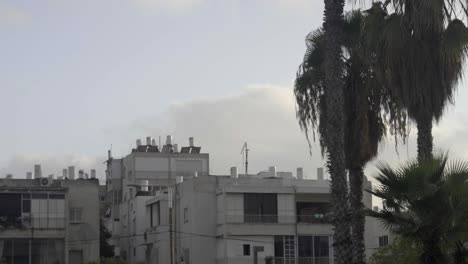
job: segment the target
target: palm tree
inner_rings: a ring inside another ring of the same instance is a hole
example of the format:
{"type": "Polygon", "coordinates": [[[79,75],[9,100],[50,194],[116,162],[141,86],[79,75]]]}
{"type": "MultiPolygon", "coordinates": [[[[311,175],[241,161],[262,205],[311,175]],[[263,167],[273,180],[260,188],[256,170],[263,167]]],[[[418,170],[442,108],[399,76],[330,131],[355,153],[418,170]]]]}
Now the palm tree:
{"type": "Polygon", "coordinates": [[[342,87],[343,85],[342,75],[343,69],[342,52],[341,48],[342,44],[342,26],[343,18],[344,0],[324,0],[325,7],[324,11],[323,32],[323,40],[327,48],[323,55],[324,62],[323,69],[324,77],[323,82],[328,89],[322,101],[324,109],[327,109],[328,114],[323,128],[326,132],[322,134],[323,142],[326,146],[327,158],[327,168],[331,176],[331,202],[333,214],[334,234],[334,248],[336,263],[341,264],[347,263],[351,256],[351,244],[348,214],[348,193],[345,169],[344,136],[343,91],[342,87]]]}
{"type": "Polygon", "coordinates": [[[430,159],[432,155],[433,145],[432,128],[433,120],[439,121],[447,104],[454,102],[454,91],[461,76],[468,43],[468,32],[462,21],[454,17],[460,9],[466,10],[463,1],[443,0],[386,0],[392,2],[395,12],[386,19],[385,24],[376,37],[380,42],[379,47],[380,59],[379,63],[386,71],[385,75],[388,79],[388,86],[406,109],[410,118],[415,120],[418,131],[417,140],[419,160],[430,159]],[[455,3],[461,2],[461,6],[455,3]]]}
{"type": "Polygon", "coordinates": [[[449,243],[453,246],[455,241],[466,240],[468,233],[468,163],[460,161],[448,164],[446,154],[432,159],[419,161],[413,161],[398,169],[392,169],[388,164],[380,164],[378,174],[375,178],[382,185],[374,191],[368,191],[378,197],[383,199],[384,209],[378,212],[369,210],[369,215],[380,219],[384,225],[395,233],[420,244],[422,248],[421,260],[422,264],[447,263],[447,259],[442,250],[442,245],[449,243]]]}
{"type": "MultiPolygon", "coordinates": [[[[375,73],[375,67],[369,42],[363,40],[362,31],[374,24],[379,10],[377,6],[368,11],[366,17],[359,11],[349,12],[345,17],[343,27],[344,72],[343,77],[344,82],[343,93],[345,99],[343,103],[345,119],[344,128],[344,146],[346,167],[349,171],[350,189],[349,202],[351,215],[352,239],[352,249],[353,263],[358,264],[364,263],[365,256],[364,237],[364,229],[365,223],[362,200],[364,175],[363,170],[366,164],[377,155],[379,143],[383,140],[386,132],[384,113],[388,113],[388,119],[391,130],[403,133],[406,122],[399,109],[395,107],[390,96],[375,73]]],[[[301,127],[308,136],[310,126],[315,140],[315,132],[319,135],[322,154],[328,149],[325,140],[328,112],[325,101],[328,90],[325,84],[325,59],[324,55],[326,50],[323,31],[319,29],[309,34],[306,39],[307,49],[303,62],[299,69],[295,85],[295,93],[297,105],[297,115],[301,127]]]]}

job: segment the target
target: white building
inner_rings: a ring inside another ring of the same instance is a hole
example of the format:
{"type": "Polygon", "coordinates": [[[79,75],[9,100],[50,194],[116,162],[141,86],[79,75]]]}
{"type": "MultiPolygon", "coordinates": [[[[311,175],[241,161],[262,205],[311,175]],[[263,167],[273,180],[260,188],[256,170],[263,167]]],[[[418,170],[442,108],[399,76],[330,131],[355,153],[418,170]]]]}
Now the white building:
{"type": "MultiPolygon", "coordinates": [[[[162,264],[172,263],[197,264],[252,264],[256,255],[259,263],[267,263],[265,257],[274,258],[276,264],[318,264],[333,263],[333,228],[329,221],[330,199],[330,182],[323,177],[323,169],[318,169],[316,179],[304,179],[301,167],[297,171],[296,176],[289,172],[277,172],[275,167],[271,167],[267,170],[256,175],[238,175],[236,168],[231,168],[231,175],[223,176],[209,175],[209,155],[200,153],[200,148],[193,145],[193,139],[190,139],[189,147],[180,148],[172,142],[172,138],[168,137],[165,145],[160,149],[150,137],[144,146],[138,139],[136,148],[124,158],[116,159],[110,155],[107,164],[107,196],[112,205],[107,221],[113,236],[113,241],[120,258],[134,264],[138,262],[162,264]]],[[[374,220],[366,219],[366,228],[365,241],[368,255],[379,245],[379,238],[385,235],[374,220]]],[[[364,203],[367,208],[372,208],[372,196],[364,191],[364,203]]],[[[365,188],[370,188],[370,182],[366,181],[365,188]]]]}
{"type": "MultiPolygon", "coordinates": [[[[194,178],[178,183],[172,190],[162,191],[153,198],[146,201],[147,209],[147,227],[144,244],[147,248],[145,253],[146,263],[170,263],[171,251],[176,263],[247,264],[253,263],[256,250],[258,263],[267,263],[264,258],[272,257],[276,264],[312,264],[333,263],[333,228],[328,219],[328,214],[330,207],[330,182],[321,177],[322,170],[318,170],[320,180],[300,179],[302,170],[299,168],[299,180],[290,173],[278,173],[273,170],[256,175],[238,176],[234,168],[231,176],[205,176],[194,178]],[[169,208],[172,203],[172,227],[170,222],[169,208]]],[[[375,221],[366,221],[366,247],[369,255],[380,238],[371,233],[377,228],[375,221]]],[[[364,192],[364,204],[371,209],[372,199],[370,194],[364,192]]],[[[367,180],[365,189],[371,185],[367,180]]]]}
{"type": "Polygon", "coordinates": [[[147,137],[146,144],[142,144],[141,140],[137,140],[136,146],[131,153],[120,159],[113,158],[110,152],[107,163],[106,179],[107,189],[107,198],[110,205],[110,211],[106,214],[107,226],[113,235],[112,244],[116,245],[116,253],[124,260],[134,263],[145,260],[146,249],[144,235],[146,228],[146,202],[159,190],[175,184],[177,177],[183,176],[187,179],[196,176],[208,175],[209,169],[209,154],[200,153],[200,147],[195,146],[193,138],[189,138],[189,146],[180,148],[177,144],[173,143],[172,136],[167,136],[165,145],[159,147],[151,137],[147,137]]]}
{"type": "Polygon", "coordinates": [[[99,260],[99,206],[98,193],[99,183],[97,179],[62,180],[40,177],[33,179],[18,179],[12,178],[0,179],[0,264],[81,264],[99,260]]]}

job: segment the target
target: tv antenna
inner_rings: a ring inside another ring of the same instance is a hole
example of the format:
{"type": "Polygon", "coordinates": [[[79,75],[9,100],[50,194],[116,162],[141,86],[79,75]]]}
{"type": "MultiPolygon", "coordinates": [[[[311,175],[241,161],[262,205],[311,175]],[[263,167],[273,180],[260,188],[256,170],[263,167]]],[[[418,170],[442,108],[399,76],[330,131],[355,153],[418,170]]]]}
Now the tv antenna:
{"type": "Polygon", "coordinates": [[[251,150],[249,149],[248,148],[247,142],[245,142],[241,150],[241,154],[243,155],[243,161],[245,169],[245,174],[247,177],[248,173],[248,152],[251,150]],[[245,157],[244,155],[245,153],[245,157]]]}

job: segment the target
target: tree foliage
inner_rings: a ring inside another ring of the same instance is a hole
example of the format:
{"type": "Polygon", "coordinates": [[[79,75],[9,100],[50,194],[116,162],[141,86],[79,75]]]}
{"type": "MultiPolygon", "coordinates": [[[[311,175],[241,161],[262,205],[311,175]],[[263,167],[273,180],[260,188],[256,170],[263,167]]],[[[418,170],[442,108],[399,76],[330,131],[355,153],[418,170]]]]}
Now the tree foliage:
{"type": "Polygon", "coordinates": [[[399,238],[396,239],[390,244],[375,251],[369,259],[368,264],[420,264],[419,260],[421,253],[421,248],[415,243],[409,240],[399,238]]]}
{"type": "Polygon", "coordinates": [[[447,263],[447,259],[444,253],[443,247],[454,247],[458,241],[465,241],[468,237],[468,163],[461,161],[449,163],[446,155],[441,155],[430,160],[420,161],[413,161],[398,169],[394,169],[383,163],[378,166],[379,172],[375,179],[380,183],[380,187],[373,191],[368,191],[383,200],[384,209],[380,211],[368,211],[369,215],[380,219],[383,225],[404,238],[418,243],[422,248],[422,253],[421,257],[422,263],[447,263]]]}

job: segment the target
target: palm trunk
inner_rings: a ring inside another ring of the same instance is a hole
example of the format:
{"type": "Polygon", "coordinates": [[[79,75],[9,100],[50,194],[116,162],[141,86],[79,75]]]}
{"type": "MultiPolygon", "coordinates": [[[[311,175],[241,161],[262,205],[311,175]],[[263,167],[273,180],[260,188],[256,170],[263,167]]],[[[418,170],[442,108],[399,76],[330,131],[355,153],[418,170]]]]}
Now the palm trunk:
{"type": "Polygon", "coordinates": [[[351,222],[352,232],[351,232],[353,255],[353,264],[361,264],[365,263],[365,249],[364,240],[365,222],[363,198],[363,185],[364,175],[362,167],[357,167],[359,168],[354,168],[349,171],[350,191],[350,200],[351,222]]]}
{"type": "Polygon", "coordinates": [[[429,116],[424,116],[416,119],[418,132],[417,137],[417,142],[418,160],[420,161],[427,160],[432,158],[433,145],[432,128],[432,118],[429,116]]]}
{"type": "Polygon", "coordinates": [[[334,236],[334,249],[336,264],[348,264],[352,258],[349,219],[348,215],[349,211],[348,202],[348,192],[345,169],[344,138],[344,124],[342,79],[343,65],[341,58],[341,44],[344,0],[324,0],[325,4],[324,19],[323,29],[324,28],[325,41],[327,48],[325,54],[325,87],[327,87],[325,99],[327,116],[326,131],[324,136],[328,157],[327,167],[331,177],[331,203],[333,214],[334,236]]]}
{"type": "Polygon", "coordinates": [[[424,264],[445,264],[446,262],[444,259],[442,251],[440,247],[439,239],[431,239],[427,241],[423,241],[423,252],[421,256],[421,263],[424,264]]]}

